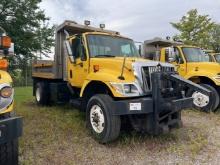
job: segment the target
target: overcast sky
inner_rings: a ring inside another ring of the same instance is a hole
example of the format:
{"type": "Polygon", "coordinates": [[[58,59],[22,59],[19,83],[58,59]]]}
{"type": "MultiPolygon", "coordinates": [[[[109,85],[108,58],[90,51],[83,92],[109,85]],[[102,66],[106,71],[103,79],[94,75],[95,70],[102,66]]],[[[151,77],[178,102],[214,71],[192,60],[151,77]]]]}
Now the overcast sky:
{"type": "Polygon", "coordinates": [[[191,9],[197,8],[200,14],[208,14],[215,22],[220,22],[220,0],[45,0],[40,4],[41,8],[45,10],[46,15],[51,18],[51,23],[58,24],[62,23],[65,20],[74,20],[79,23],[83,23],[85,19],[90,20],[93,26],[99,26],[100,23],[106,23],[106,29],[109,29],[118,31],[122,34],[128,36],[132,38],[136,41],[141,41],[152,38],[157,36],[160,37],[172,36],[178,32],[170,26],[170,22],[177,22],[185,13],[191,9]]]}

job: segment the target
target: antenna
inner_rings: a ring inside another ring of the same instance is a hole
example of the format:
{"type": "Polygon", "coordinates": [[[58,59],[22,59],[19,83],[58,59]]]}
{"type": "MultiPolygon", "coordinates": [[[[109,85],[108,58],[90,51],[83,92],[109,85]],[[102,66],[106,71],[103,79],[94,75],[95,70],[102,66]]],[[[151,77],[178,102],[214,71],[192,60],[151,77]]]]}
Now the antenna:
{"type": "Polygon", "coordinates": [[[121,75],[117,78],[119,79],[122,80],[126,80],[125,79],[123,75],[125,66],[126,56],[125,54],[124,57],[124,58],[121,71],[121,75]]]}

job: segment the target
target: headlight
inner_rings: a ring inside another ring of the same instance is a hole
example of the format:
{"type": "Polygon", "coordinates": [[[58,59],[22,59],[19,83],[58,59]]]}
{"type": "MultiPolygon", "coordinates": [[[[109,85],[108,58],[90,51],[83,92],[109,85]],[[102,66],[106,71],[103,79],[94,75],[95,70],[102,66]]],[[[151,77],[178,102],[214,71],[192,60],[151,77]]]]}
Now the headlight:
{"type": "Polygon", "coordinates": [[[138,88],[138,85],[134,83],[115,83],[113,82],[109,84],[111,84],[111,85],[116,91],[117,92],[124,96],[130,97],[135,96],[140,96],[142,92],[140,88],[138,88]]]}
{"type": "Polygon", "coordinates": [[[7,109],[7,107],[11,105],[13,101],[14,90],[13,89],[10,85],[11,84],[9,84],[3,83],[5,84],[0,84],[0,111],[2,111],[6,109],[7,109]]]}
{"type": "Polygon", "coordinates": [[[1,97],[6,98],[10,97],[12,95],[13,91],[14,90],[10,87],[8,86],[4,87],[3,87],[0,92],[1,97]]]}

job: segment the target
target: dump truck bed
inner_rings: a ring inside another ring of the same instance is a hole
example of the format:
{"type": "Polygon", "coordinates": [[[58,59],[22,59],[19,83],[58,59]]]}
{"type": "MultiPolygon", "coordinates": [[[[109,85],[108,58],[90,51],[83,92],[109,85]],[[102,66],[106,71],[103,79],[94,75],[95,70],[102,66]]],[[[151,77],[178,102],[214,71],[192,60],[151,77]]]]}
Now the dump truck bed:
{"type": "Polygon", "coordinates": [[[53,79],[57,79],[55,72],[54,61],[50,60],[36,60],[35,62],[34,60],[32,71],[32,77],[40,78],[53,79]]]}

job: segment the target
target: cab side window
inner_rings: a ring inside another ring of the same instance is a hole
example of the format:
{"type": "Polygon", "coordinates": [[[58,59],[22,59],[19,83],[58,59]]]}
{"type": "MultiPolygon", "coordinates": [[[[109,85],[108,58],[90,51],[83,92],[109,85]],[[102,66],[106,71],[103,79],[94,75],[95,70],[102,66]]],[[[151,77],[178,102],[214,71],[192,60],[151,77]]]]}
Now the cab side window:
{"type": "Polygon", "coordinates": [[[80,58],[81,58],[82,61],[86,60],[86,56],[83,45],[82,41],[82,37],[80,36],[75,36],[77,37],[72,40],[72,45],[73,55],[75,59],[80,58]]]}
{"type": "Polygon", "coordinates": [[[174,48],[175,56],[176,59],[175,59],[178,64],[183,64],[184,62],[183,58],[182,57],[178,48],[176,47],[174,48]]]}

